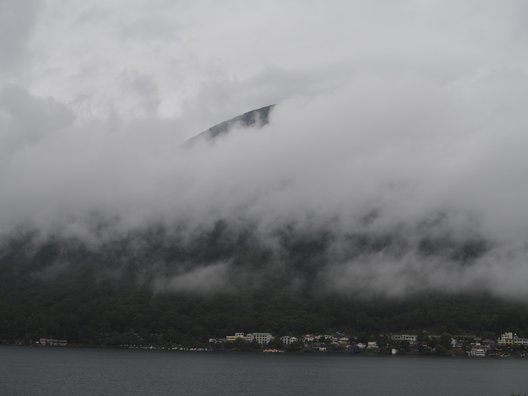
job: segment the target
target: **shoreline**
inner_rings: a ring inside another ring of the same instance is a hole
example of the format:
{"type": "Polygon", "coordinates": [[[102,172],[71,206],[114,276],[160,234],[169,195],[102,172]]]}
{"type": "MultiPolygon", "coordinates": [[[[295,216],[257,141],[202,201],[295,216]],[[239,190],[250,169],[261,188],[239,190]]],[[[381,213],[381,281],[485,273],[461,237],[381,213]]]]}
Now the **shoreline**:
{"type": "Polygon", "coordinates": [[[528,360],[528,357],[512,355],[506,356],[481,356],[477,357],[460,354],[456,355],[437,354],[403,353],[394,354],[380,353],[350,352],[331,352],[327,351],[323,352],[297,351],[293,352],[283,351],[272,352],[256,351],[224,350],[203,350],[183,349],[141,348],[131,348],[108,346],[86,345],[50,346],[30,345],[8,344],[0,344],[0,347],[15,347],[31,349],[54,350],[105,350],[122,351],[171,353],[206,354],[213,354],[262,355],[266,356],[270,355],[293,356],[335,356],[365,358],[427,358],[442,359],[465,360],[528,360]]]}

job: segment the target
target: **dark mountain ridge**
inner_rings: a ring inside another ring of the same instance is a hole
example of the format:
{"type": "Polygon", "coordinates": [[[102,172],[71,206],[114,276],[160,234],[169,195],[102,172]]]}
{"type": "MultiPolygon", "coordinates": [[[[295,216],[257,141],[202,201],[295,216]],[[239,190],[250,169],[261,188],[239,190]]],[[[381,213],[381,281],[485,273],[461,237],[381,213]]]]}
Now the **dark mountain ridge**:
{"type": "Polygon", "coordinates": [[[203,140],[210,141],[227,134],[232,129],[237,126],[244,127],[261,127],[268,124],[270,115],[275,105],[270,105],[255,109],[233,118],[215,125],[208,129],[189,139],[185,143],[186,146],[191,146],[199,141],[203,140]]]}

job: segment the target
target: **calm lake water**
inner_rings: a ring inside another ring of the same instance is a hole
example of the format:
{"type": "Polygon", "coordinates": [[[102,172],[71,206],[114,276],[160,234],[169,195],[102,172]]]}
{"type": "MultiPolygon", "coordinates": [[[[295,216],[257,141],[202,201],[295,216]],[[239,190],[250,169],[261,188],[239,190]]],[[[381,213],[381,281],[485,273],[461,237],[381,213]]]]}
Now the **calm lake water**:
{"type": "Polygon", "coordinates": [[[0,395],[43,395],[47,396],[74,395],[362,395],[509,395],[514,392],[528,395],[528,360],[479,360],[444,358],[406,357],[366,357],[342,355],[310,355],[274,354],[157,352],[118,350],[59,348],[37,348],[0,346],[0,395]]]}

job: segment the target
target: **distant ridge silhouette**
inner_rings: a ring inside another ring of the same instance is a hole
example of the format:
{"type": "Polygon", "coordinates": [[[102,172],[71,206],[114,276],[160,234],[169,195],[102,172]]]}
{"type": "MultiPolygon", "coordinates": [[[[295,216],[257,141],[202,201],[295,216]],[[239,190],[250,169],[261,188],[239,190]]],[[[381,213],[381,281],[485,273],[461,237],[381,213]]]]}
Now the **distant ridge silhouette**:
{"type": "Polygon", "coordinates": [[[269,116],[275,105],[270,105],[256,109],[215,125],[208,129],[185,141],[184,146],[190,146],[200,140],[211,140],[216,138],[219,136],[227,134],[232,128],[238,126],[247,127],[254,126],[261,127],[269,123],[269,116]]]}

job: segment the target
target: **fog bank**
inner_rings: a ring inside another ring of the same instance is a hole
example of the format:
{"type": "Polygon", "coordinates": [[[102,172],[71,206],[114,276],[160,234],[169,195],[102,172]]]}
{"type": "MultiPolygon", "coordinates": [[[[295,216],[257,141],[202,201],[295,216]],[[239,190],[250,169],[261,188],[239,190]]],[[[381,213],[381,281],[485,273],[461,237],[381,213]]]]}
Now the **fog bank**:
{"type": "MultiPolygon", "coordinates": [[[[157,225],[175,231],[185,244],[223,220],[236,230],[249,227],[261,246],[271,250],[270,266],[288,267],[280,232],[288,230],[301,235],[307,230],[329,235],[316,276],[321,289],[398,295],[421,290],[461,291],[486,290],[505,296],[526,296],[523,285],[528,276],[527,254],[528,238],[527,129],[528,77],[526,66],[526,5],[522,1],[402,2],[332,2],[323,8],[314,2],[269,2],[251,7],[242,2],[210,3],[133,2],[130,7],[119,1],[81,6],[53,0],[38,6],[14,7],[15,2],[4,0],[0,5],[22,22],[2,25],[13,41],[0,40],[0,50],[11,58],[0,63],[0,233],[4,239],[23,230],[37,229],[43,241],[51,236],[78,239],[93,247],[157,225]],[[265,127],[233,127],[229,134],[188,147],[183,141],[216,123],[268,104],[276,104],[265,127]],[[354,248],[356,235],[391,239],[372,248],[354,248]],[[471,253],[459,255],[468,245],[471,253]]],[[[155,282],[157,289],[201,289],[223,290],[241,267],[232,268],[232,261],[196,261],[198,267],[155,282]]]]}

